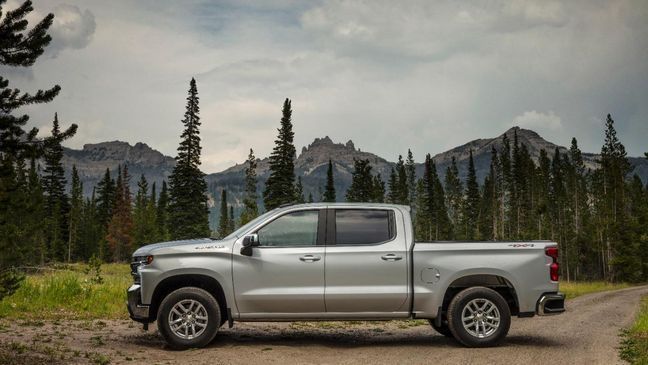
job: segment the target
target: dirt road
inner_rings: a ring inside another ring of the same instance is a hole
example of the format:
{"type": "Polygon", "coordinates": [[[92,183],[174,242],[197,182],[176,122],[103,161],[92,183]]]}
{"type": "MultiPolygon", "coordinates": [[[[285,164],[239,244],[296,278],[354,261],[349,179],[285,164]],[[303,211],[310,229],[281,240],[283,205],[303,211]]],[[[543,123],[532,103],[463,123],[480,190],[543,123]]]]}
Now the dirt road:
{"type": "Polygon", "coordinates": [[[622,363],[618,356],[619,334],[621,329],[630,325],[638,308],[641,296],[648,294],[648,285],[615,291],[586,295],[567,302],[567,313],[559,316],[524,319],[514,319],[507,339],[501,347],[482,349],[465,349],[452,340],[439,335],[428,325],[421,321],[361,323],[312,322],[306,323],[238,323],[231,329],[223,328],[209,348],[186,351],[171,351],[166,349],[154,326],[146,333],[129,321],[70,321],[50,322],[0,321],[0,362],[43,363],[97,363],[126,364],[140,363],[153,364],[172,364],[180,362],[192,364],[267,363],[316,363],[367,364],[390,363],[485,364],[534,364],[542,361],[565,364],[607,364],[622,363]]]}

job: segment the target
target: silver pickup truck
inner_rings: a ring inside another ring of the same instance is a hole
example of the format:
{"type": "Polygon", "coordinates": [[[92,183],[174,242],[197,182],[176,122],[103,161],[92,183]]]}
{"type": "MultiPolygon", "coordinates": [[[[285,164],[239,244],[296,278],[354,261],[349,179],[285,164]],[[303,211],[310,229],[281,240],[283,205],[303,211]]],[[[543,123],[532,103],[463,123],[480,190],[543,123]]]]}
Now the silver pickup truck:
{"type": "Polygon", "coordinates": [[[512,314],[519,317],[564,313],[564,295],[558,292],[558,249],[556,243],[545,241],[511,242],[415,242],[409,206],[383,204],[319,203],[281,207],[265,213],[221,240],[201,239],[151,244],[135,251],[131,267],[134,284],[127,290],[130,317],[146,326],[157,319],[158,330],[172,348],[205,347],[225,322],[231,327],[234,321],[390,320],[428,319],[432,327],[445,336],[452,336],[465,346],[474,347],[497,345],[508,333],[512,314]]]}

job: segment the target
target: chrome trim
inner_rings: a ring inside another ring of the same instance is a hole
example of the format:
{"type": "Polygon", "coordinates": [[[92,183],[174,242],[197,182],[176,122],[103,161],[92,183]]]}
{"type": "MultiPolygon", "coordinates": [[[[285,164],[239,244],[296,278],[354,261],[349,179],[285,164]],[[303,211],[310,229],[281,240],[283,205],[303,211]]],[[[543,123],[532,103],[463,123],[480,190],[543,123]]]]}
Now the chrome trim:
{"type": "Polygon", "coordinates": [[[537,306],[537,314],[541,316],[554,315],[562,313],[565,311],[564,301],[566,296],[562,293],[551,293],[549,294],[543,294],[538,301],[537,306]],[[546,308],[547,304],[556,301],[562,301],[562,308],[546,308]]]}

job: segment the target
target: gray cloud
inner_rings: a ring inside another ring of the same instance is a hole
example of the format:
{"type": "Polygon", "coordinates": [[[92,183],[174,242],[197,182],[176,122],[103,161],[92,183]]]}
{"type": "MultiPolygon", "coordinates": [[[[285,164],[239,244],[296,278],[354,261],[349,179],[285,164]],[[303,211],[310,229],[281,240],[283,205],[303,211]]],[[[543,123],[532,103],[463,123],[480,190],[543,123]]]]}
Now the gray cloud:
{"type": "Polygon", "coordinates": [[[47,50],[50,55],[55,56],[64,49],[68,48],[73,49],[81,49],[86,47],[91,41],[96,28],[95,18],[92,12],[87,9],[83,11],[75,5],[61,4],[54,8],[53,12],[55,16],[54,21],[50,30],[50,34],[52,37],[52,42],[47,50]]]}
{"type": "MultiPolygon", "coordinates": [[[[260,157],[271,151],[284,97],[292,97],[297,148],[309,143],[316,137],[327,135],[338,141],[354,140],[356,146],[392,159],[411,148],[419,161],[425,153],[437,153],[475,138],[495,136],[516,123],[534,129],[549,140],[566,145],[574,135],[584,151],[597,152],[603,140],[603,119],[608,112],[616,119],[619,135],[631,155],[643,155],[648,135],[648,65],[648,3],[628,1],[577,1],[461,2],[451,1],[365,2],[347,1],[247,3],[199,1],[178,3],[171,1],[119,2],[63,0],[76,8],[69,11],[76,36],[61,37],[74,52],[59,52],[57,57],[38,61],[31,79],[15,77],[12,81],[29,90],[60,82],[62,94],[50,104],[26,108],[37,126],[48,122],[57,110],[62,121],[78,122],[80,134],[68,143],[76,148],[87,142],[120,139],[132,142],[142,141],[170,155],[175,154],[189,79],[196,76],[200,96],[205,171],[212,172],[244,160],[251,146],[260,157]],[[89,21],[78,6],[85,8],[97,20],[89,21]]],[[[54,0],[34,6],[46,13],[63,4],[54,0]]]]}

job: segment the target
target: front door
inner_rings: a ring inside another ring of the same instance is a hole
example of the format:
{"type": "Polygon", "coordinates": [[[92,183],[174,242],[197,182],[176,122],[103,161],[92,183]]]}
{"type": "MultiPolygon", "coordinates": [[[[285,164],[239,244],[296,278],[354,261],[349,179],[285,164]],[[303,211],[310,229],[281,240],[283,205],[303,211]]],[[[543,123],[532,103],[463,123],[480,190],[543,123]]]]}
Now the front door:
{"type": "Polygon", "coordinates": [[[341,313],[345,316],[365,317],[386,316],[400,317],[407,315],[408,278],[407,265],[408,257],[403,223],[395,221],[395,211],[386,209],[355,209],[330,209],[328,216],[325,280],[326,284],[325,295],[327,313],[341,313]]]}
{"type": "MultiPolygon", "coordinates": [[[[288,212],[271,221],[257,230],[260,247],[253,247],[252,256],[240,255],[240,244],[235,246],[233,256],[233,276],[236,304],[242,318],[269,317],[284,318],[308,317],[308,313],[325,313],[324,296],[324,276],[325,254],[323,243],[323,233],[318,238],[320,211],[311,209],[288,212]]],[[[322,209],[322,222],[326,219],[322,209]]]]}

